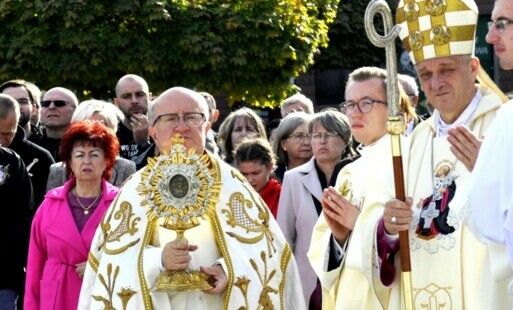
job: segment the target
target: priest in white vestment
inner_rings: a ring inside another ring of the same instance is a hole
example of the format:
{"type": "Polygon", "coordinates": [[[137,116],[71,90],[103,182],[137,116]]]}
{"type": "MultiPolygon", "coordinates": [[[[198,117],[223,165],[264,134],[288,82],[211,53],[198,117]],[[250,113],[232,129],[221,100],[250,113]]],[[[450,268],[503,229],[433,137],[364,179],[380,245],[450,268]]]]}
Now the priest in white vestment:
{"type": "Polygon", "coordinates": [[[365,246],[376,247],[376,254],[368,269],[377,266],[380,273],[369,274],[377,293],[389,287],[390,293],[378,296],[388,309],[404,309],[401,285],[399,257],[396,245],[399,231],[408,229],[411,263],[412,296],[415,309],[510,309],[513,304],[507,293],[507,285],[513,274],[504,247],[481,244],[472,231],[471,212],[466,194],[470,173],[466,166],[451,152],[447,135],[449,129],[459,126],[465,126],[477,136],[484,135],[492,122],[501,103],[500,97],[486,86],[474,84],[480,67],[479,60],[473,56],[475,29],[478,14],[476,4],[471,0],[446,1],[436,2],[415,0],[410,2],[400,0],[397,12],[397,23],[401,25],[400,36],[416,66],[422,89],[428,100],[435,108],[434,115],[419,125],[412,133],[406,173],[406,186],[407,202],[392,200],[386,203],[382,219],[376,225],[376,238],[364,241],[365,246]]]}
{"type": "Polygon", "coordinates": [[[270,211],[260,197],[237,171],[204,149],[206,132],[211,128],[206,118],[208,108],[205,99],[195,91],[176,86],[163,93],[149,108],[150,133],[162,153],[129,179],[104,217],[92,243],[79,302],[79,309],[290,309],[306,309],[304,302],[297,266],[290,249],[270,211]],[[200,279],[205,280],[199,290],[182,290],[176,284],[196,283],[200,279]],[[175,286],[161,286],[162,275],[170,275],[176,279],[175,286]],[[177,229],[187,224],[184,236],[188,241],[177,237],[177,229]],[[192,197],[194,203],[186,205],[182,202],[192,197]]]}
{"type": "MultiPolygon", "coordinates": [[[[375,226],[366,224],[370,222],[375,223],[382,217],[384,203],[395,197],[391,145],[391,138],[387,133],[386,125],[388,117],[388,109],[386,99],[386,81],[387,75],[384,69],[373,67],[363,67],[352,71],[346,84],[345,96],[346,100],[342,106],[342,110],[348,117],[353,136],[360,144],[358,148],[361,157],[343,168],[339,174],[335,188],[331,187],[324,192],[322,201],[323,213],[315,225],[308,255],[311,263],[322,284],[323,292],[323,309],[382,309],[383,307],[376,295],[371,280],[366,278],[366,274],[371,274],[369,262],[372,260],[373,248],[364,246],[363,241],[375,237],[375,226]]],[[[402,93],[401,110],[404,114],[404,119],[408,120],[416,116],[406,94],[402,93]]],[[[404,137],[402,145],[407,145],[407,141],[404,137]]]]}
{"type": "MultiPolygon", "coordinates": [[[[513,102],[509,101],[501,107],[496,118],[488,131],[479,151],[479,155],[472,174],[469,191],[469,199],[472,210],[472,214],[476,230],[485,241],[507,245],[511,264],[513,265],[513,140],[513,127],[511,123],[513,119],[513,102]]],[[[508,0],[496,0],[492,14],[493,26],[489,28],[486,40],[502,51],[497,54],[502,69],[513,70],[513,32],[508,25],[503,23],[503,16],[513,17],[513,2],[508,0]]],[[[513,284],[509,291],[513,295],[513,284]]]]}

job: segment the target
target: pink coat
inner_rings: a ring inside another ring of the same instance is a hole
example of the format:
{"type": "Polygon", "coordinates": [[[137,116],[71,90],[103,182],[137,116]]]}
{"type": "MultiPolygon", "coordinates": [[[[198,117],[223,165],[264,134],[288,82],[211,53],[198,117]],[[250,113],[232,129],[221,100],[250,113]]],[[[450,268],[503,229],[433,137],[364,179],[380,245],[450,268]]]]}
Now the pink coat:
{"type": "Polygon", "coordinates": [[[31,229],[24,302],[24,308],[28,310],[50,309],[59,310],[76,309],[82,282],[75,270],[75,264],[86,262],[93,237],[105,212],[120,190],[107,182],[102,180],[103,196],[96,210],[80,232],[76,225],[67,200],[67,194],[75,183],[75,179],[71,179],[62,186],[52,190],[47,193],[43,202],[37,211],[33,220],[31,229]]]}

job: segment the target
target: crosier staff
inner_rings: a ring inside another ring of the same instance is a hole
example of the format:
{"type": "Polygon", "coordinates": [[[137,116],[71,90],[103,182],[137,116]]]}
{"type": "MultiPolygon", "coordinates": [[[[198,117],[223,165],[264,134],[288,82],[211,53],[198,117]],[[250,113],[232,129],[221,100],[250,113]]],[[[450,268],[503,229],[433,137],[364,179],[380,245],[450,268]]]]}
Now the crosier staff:
{"type": "MultiPolygon", "coordinates": [[[[400,110],[400,96],[398,87],[395,39],[399,36],[400,26],[397,25],[393,26],[393,21],[391,11],[385,0],[371,0],[368,5],[365,14],[365,27],[368,38],[377,47],[385,48],[386,54],[388,119],[388,132],[391,137],[395,187],[396,198],[403,201],[405,200],[405,189],[401,150],[400,137],[404,130],[404,124],[400,110]],[[373,24],[374,16],[379,13],[382,16],[384,25],[384,35],[378,34],[373,24]]],[[[408,230],[399,232],[399,246],[401,261],[401,282],[404,300],[404,307],[408,310],[413,309],[412,296],[411,269],[409,243],[408,230]]]]}

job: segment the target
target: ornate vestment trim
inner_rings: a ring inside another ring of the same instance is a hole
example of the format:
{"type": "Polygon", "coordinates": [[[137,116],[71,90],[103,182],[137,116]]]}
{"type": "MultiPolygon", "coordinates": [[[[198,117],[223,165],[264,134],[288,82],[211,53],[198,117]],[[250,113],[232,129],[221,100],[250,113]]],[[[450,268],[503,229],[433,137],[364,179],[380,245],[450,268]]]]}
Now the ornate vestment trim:
{"type": "Polygon", "coordinates": [[[88,262],[90,266],[94,271],[96,273],[98,272],[99,262],[99,260],[94,256],[92,252],[89,252],[88,257],[88,262]]]}
{"type": "Polygon", "coordinates": [[[143,239],[143,243],[140,249],[138,257],[138,263],[137,265],[139,281],[141,286],[143,301],[145,309],[149,310],[153,309],[150,292],[144,273],[143,262],[144,254],[144,250],[146,246],[150,244],[150,241],[155,230],[157,224],[157,220],[151,221],[148,219],[143,239]]]}
{"type": "Polygon", "coordinates": [[[285,309],[284,306],[284,294],[286,282],[286,279],[287,269],[289,265],[289,262],[292,256],[292,252],[290,247],[287,243],[284,248],[283,254],[281,258],[281,264],[280,264],[282,275],[282,280],[280,283],[280,305],[281,309],[285,309]]]}

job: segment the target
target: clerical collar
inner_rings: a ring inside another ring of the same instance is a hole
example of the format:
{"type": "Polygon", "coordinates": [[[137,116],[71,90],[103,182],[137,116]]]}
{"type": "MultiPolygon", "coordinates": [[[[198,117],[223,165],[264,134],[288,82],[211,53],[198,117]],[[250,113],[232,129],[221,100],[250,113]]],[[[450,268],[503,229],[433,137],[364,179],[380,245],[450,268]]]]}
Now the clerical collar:
{"type": "Polygon", "coordinates": [[[366,149],[368,149],[377,144],[383,139],[389,135],[385,133],[382,137],[372,143],[368,145],[359,144],[356,149],[359,154],[362,154],[363,151],[364,153],[366,149]]]}
{"type": "Polygon", "coordinates": [[[435,110],[434,115],[435,119],[436,131],[436,137],[443,137],[448,135],[448,130],[457,126],[464,125],[468,127],[482,97],[481,91],[477,91],[470,103],[456,121],[451,124],[446,124],[442,119],[438,110],[435,110]]]}

